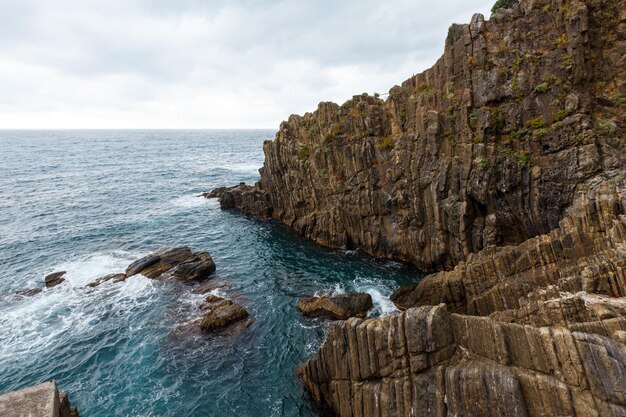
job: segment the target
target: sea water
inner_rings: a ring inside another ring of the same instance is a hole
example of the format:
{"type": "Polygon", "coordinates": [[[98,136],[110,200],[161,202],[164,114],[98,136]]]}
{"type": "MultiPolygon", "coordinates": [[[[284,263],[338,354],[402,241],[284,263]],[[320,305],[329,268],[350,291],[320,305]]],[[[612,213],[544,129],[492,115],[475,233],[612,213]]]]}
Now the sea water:
{"type": "Polygon", "coordinates": [[[55,378],[84,417],[149,416],[315,416],[318,412],[297,377],[297,369],[322,342],[328,321],[304,318],[294,309],[299,296],[359,290],[371,293],[375,306],[369,316],[392,314],[397,311],[387,297],[395,288],[417,282],[419,275],[415,270],[395,262],[373,260],[354,251],[327,250],[291,233],[286,226],[219,209],[218,202],[198,196],[201,192],[242,182],[255,183],[263,160],[262,141],[274,137],[270,130],[188,131],[0,131],[0,394],[55,378]],[[210,336],[181,330],[199,316],[198,306],[206,295],[193,294],[189,285],[156,281],[138,275],[120,283],[107,282],[95,288],[85,288],[85,284],[105,274],[122,271],[131,262],[155,250],[176,245],[188,245],[195,251],[209,251],[217,264],[215,293],[235,300],[247,308],[254,322],[242,331],[210,336]],[[65,283],[30,297],[15,296],[15,291],[42,286],[45,274],[61,270],[67,271],[65,283]]]}

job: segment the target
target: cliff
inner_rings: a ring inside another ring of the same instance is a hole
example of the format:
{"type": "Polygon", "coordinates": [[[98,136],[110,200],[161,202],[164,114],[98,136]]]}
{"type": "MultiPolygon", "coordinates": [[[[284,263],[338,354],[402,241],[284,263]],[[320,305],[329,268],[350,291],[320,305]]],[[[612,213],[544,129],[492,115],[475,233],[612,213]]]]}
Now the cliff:
{"type": "Polygon", "coordinates": [[[265,162],[257,185],[227,191],[222,205],[252,214],[272,217],[290,226],[293,230],[325,246],[358,248],[371,255],[408,261],[427,271],[450,269],[470,254],[494,245],[514,245],[554,229],[573,200],[578,185],[595,176],[623,168],[626,154],[623,139],[626,92],[623,83],[623,1],[566,1],[526,0],[511,8],[499,10],[489,21],[476,14],[469,25],[451,25],[442,58],[430,69],[392,88],[386,101],[367,95],[356,96],[342,105],[321,102],[316,111],[301,116],[293,115],[282,123],[275,139],[264,143],[265,162]]]}
{"type": "Polygon", "coordinates": [[[557,416],[626,416],[626,138],[625,133],[626,85],[626,0],[522,0],[495,12],[489,21],[476,14],[469,24],[450,27],[443,55],[433,67],[392,88],[386,100],[363,94],[340,105],[322,102],[314,113],[291,117],[281,125],[275,139],[264,143],[265,161],[258,184],[215,190],[222,207],[281,221],[300,234],[329,247],[358,248],[371,255],[403,260],[431,273],[414,287],[397,290],[391,298],[405,312],[393,316],[367,320],[350,319],[333,325],[319,351],[303,366],[300,376],[316,401],[340,416],[557,416]]]}

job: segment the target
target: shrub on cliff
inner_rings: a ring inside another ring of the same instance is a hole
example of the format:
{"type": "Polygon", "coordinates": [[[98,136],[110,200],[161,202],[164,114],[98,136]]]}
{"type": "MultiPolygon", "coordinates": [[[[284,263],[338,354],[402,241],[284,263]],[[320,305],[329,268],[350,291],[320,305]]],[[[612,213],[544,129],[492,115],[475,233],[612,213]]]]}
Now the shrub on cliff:
{"type": "Polygon", "coordinates": [[[497,0],[493,7],[492,6],[491,12],[494,13],[499,9],[502,8],[508,8],[514,5],[517,1],[518,0],[497,0]]]}
{"type": "Polygon", "coordinates": [[[391,151],[394,147],[394,141],[392,137],[388,136],[384,136],[379,139],[376,145],[379,150],[382,151],[391,151]]]}

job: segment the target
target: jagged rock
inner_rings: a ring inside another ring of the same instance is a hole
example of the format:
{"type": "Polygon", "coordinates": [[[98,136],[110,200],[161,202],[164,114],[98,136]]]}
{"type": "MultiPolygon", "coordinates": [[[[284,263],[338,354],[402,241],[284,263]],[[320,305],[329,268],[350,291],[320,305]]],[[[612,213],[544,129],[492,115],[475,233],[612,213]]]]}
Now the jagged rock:
{"type": "MultiPolygon", "coordinates": [[[[300,373],[305,385],[315,400],[340,416],[372,416],[382,409],[387,416],[419,415],[424,416],[482,416],[488,408],[493,416],[623,416],[626,411],[626,398],[623,391],[626,381],[626,346],[614,336],[622,331],[601,335],[565,327],[539,327],[499,322],[489,317],[474,317],[448,313],[444,304],[407,309],[403,314],[368,320],[352,319],[334,324],[316,355],[305,364],[300,373]]],[[[614,328],[624,329],[626,320],[623,316],[614,328]]]]}
{"type": "Polygon", "coordinates": [[[64,282],[65,280],[66,279],[62,276],[66,274],[66,271],[59,271],[46,275],[44,279],[45,285],[48,288],[50,288],[58,285],[64,282]]]}
{"type": "Polygon", "coordinates": [[[172,274],[178,279],[187,281],[199,279],[208,276],[216,270],[216,265],[208,252],[197,252],[190,258],[179,264],[172,270],[172,274]]]}
{"type": "Polygon", "coordinates": [[[127,275],[124,273],[111,273],[113,274],[108,274],[102,277],[98,278],[91,282],[86,285],[88,287],[92,288],[96,287],[105,282],[110,281],[115,282],[119,282],[123,281],[127,279],[127,275]]]}
{"type": "MultiPolygon", "coordinates": [[[[626,64],[626,2],[595,0],[522,0],[493,14],[489,21],[476,14],[469,25],[451,25],[442,57],[433,67],[392,88],[386,101],[362,94],[341,105],[321,102],[316,111],[283,121],[274,141],[264,143],[265,160],[260,181],[251,189],[232,189],[228,198],[237,202],[237,192],[268,204],[271,216],[317,242],[330,247],[357,247],[372,255],[408,261],[430,273],[412,288],[397,290],[391,297],[404,313],[371,320],[350,319],[333,324],[318,352],[301,369],[304,385],[315,400],[340,416],[558,416],[626,416],[626,355],[626,209],[625,84],[623,68],[626,64]]],[[[253,203],[231,205],[248,214],[253,203]]]]}
{"type": "Polygon", "coordinates": [[[255,187],[249,186],[242,182],[238,185],[233,187],[221,187],[213,190],[209,193],[205,193],[205,197],[210,198],[219,198],[220,205],[221,209],[236,209],[255,216],[265,218],[271,216],[272,210],[266,198],[266,193],[260,191],[255,187]]]}
{"type": "Polygon", "coordinates": [[[249,315],[246,309],[240,305],[229,300],[210,294],[199,308],[205,312],[200,324],[201,331],[209,332],[227,327],[248,317],[249,315]]]}
{"type": "Polygon", "coordinates": [[[450,309],[457,312],[481,315],[487,315],[497,311],[520,308],[519,301],[533,290],[554,285],[560,291],[575,293],[582,291],[616,297],[626,297],[626,185],[624,180],[604,180],[600,178],[580,185],[574,203],[560,223],[560,227],[546,234],[532,238],[517,246],[493,247],[471,255],[453,270],[430,275],[411,288],[398,290],[392,294],[391,299],[400,309],[414,306],[447,303],[450,309]]]}
{"type": "Polygon", "coordinates": [[[330,248],[357,247],[372,255],[409,261],[425,271],[449,270],[472,254],[490,246],[515,245],[555,229],[575,196],[577,186],[601,172],[623,168],[626,162],[624,145],[623,73],[614,69],[624,67],[623,0],[607,3],[597,0],[552,2],[547,0],[524,0],[509,9],[499,11],[490,21],[477,14],[470,25],[451,26],[442,58],[431,68],[392,88],[386,101],[366,95],[355,96],[342,105],[321,102],[315,112],[292,116],[282,123],[275,139],[264,143],[265,159],[259,182],[253,187],[237,185],[220,195],[221,206],[277,219],[298,233],[330,248]],[[594,97],[604,96],[614,107],[597,106],[594,97]]]}
{"type": "Polygon", "coordinates": [[[313,317],[325,317],[338,320],[344,320],[353,317],[357,317],[364,318],[369,310],[373,307],[372,296],[367,293],[353,293],[342,294],[335,296],[311,296],[302,298],[298,301],[297,306],[298,310],[306,316],[313,317]]]}
{"type": "Polygon", "coordinates": [[[129,277],[137,274],[141,274],[149,278],[157,278],[162,276],[166,272],[178,279],[183,280],[193,280],[203,278],[215,271],[215,265],[210,255],[206,252],[193,253],[189,247],[176,247],[175,248],[165,249],[149,255],[134,262],[129,265],[126,270],[126,276],[129,277]]]}

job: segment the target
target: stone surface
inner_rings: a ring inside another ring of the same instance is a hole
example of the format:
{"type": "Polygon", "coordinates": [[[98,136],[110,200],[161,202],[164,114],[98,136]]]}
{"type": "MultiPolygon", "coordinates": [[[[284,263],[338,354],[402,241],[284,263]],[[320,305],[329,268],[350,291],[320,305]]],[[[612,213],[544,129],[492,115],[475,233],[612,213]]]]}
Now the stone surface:
{"type": "Polygon", "coordinates": [[[200,327],[202,331],[209,332],[225,328],[233,324],[246,319],[249,315],[246,309],[240,305],[232,301],[210,294],[199,308],[205,313],[200,323],[200,327]]]}
{"type": "Polygon", "coordinates": [[[387,317],[367,320],[352,319],[334,324],[316,355],[302,367],[301,376],[313,398],[339,416],[484,416],[626,416],[626,346],[617,337],[626,325],[625,317],[604,328],[613,330],[600,334],[584,331],[578,326],[554,326],[540,327],[500,322],[492,318],[452,314],[442,305],[410,308],[403,313],[387,317]]]}
{"type": "Polygon", "coordinates": [[[78,411],[71,405],[66,393],[58,391],[55,380],[1,395],[0,396],[0,416],[13,417],[79,417],[78,411]]]}
{"type": "Polygon", "coordinates": [[[98,286],[107,281],[118,282],[124,281],[127,279],[127,275],[124,273],[111,273],[113,274],[108,274],[102,277],[98,278],[91,282],[86,285],[88,287],[93,288],[98,286]]]}
{"type": "Polygon", "coordinates": [[[599,180],[580,185],[573,204],[560,223],[560,227],[546,234],[532,238],[516,246],[493,247],[471,255],[454,269],[429,275],[412,288],[398,290],[390,297],[398,307],[405,308],[413,306],[446,303],[452,311],[486,316],[496,311],[521,308],[520,302],[531,291],[554,285],[560,291],[575,293],[582,291],[601,294],[611,297],[626,297],[626,183],[622,180],[599,180]]]}
{"type": "Polygon", "coordinates": [[[172,274],[178,279],[186,281],[201,279],[216,271],[216,265],[208,252],[198,252],[172,269],[172,274]]]}
{"type": "Polygon", "coordinates": [[[59,271],[46,275],[44,279],[45,285],[47,288],[51,288],[60,284],[64,282],[65,280],[66,279],[62,277],[66,274],[66,271],[59,271]]]}
{"type": "Polygon", "coordinates": [[[602,172],[608,174],[626,165],[623,71],[614,70],[625,66],[623,0],[612,2],[597,0],[552,2],[547,0],[524,0],[509,9],[501,10],[489,20],[477,14],[468,25],[451,25],[443,55],[433,67],[390,89],[387,100],[365,95],[355,96],[344,104],[321,103],[315,112],[292,116],[281,124],[274,140],[264,142],[265,159],[260,181],[254,186],[240,185],[217,193],[223,208],[234,208],[253,215],[274,217],[298,233],[330,248],[356,247],[372,255],[409,261],[425,271],[449,270],[472,254],[492,246],[516,245],[555,229],[576,195],[578,185],[602,172]]]}
{"type": "MultiPolygon", "coordinates": [[[[301,234],[330,247],[357,247],[372,255],[407,260],[430,274],[413,287],[397,290],[391,298],[404,312],[392,316],[367,320],[351,319],[333,324],[319,350],[300,370],[306,388],[317,402],[339,416],[626,416],[626,182],[625,97],[626,23],[626,1],[583,0],[523,0],[495,12],[489,20],[476,14],[468,25],[451,25],[442,58],[430,69],[391,89],[385,101],[362,94],[343,104],[321,103],[315,112],[288,118],[273,140],[263,144],[266,158],[259,183],[244,192],[269,204],[272,216],[301,234]]],[[[239,200],[232,198],[235,208],[252,214],[239,200]]]]}
{"type": "Polygon", "coordinates": [[[367,293],[347,293],[334,296],[311,296],[302,298],[298,301],[297,306],[298,310],[306,316],[313,317],[322,317],[340,320],[344,320],[353,317],[357,317],[364,318],[369,310],[373,307],[372,296],[367,293]]]}
{"type": "Polygon", "coordinates": [[[215,271],[215,265],[210,255],[206,252],[201,252],[193,253],[189,247],[176,247],[162,250],[135,261],[128,266],[125,273],[127,277],[139,274],[143,275],[149,278],[157,278],[162,277],[165,273],[183,281],[200,279],[208,276],[215,271]]]}

